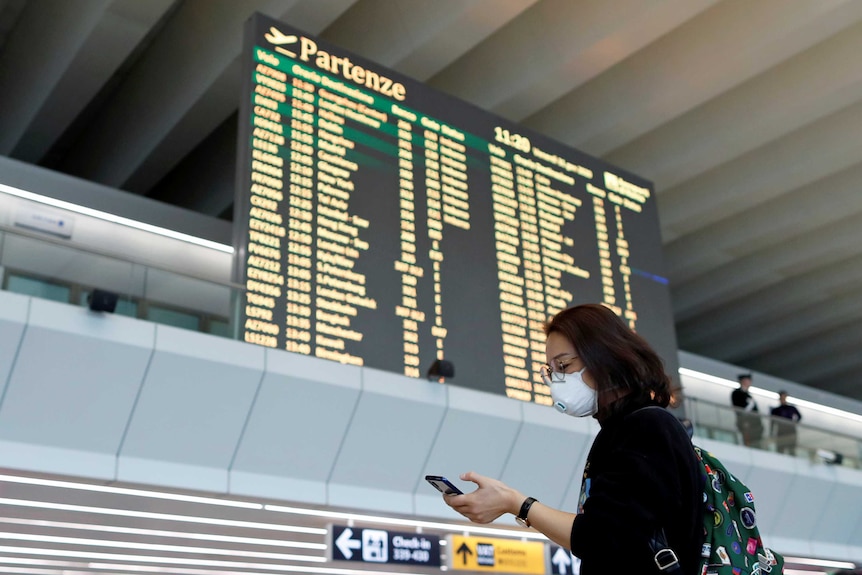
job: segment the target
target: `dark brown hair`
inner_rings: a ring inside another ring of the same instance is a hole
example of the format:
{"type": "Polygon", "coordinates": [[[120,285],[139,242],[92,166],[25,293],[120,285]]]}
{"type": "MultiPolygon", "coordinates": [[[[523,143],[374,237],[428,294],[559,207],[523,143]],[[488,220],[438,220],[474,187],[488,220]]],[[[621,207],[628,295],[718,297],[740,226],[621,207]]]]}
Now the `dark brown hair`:
{"type": "Polygon", "coordinates": [[[627,405],[633,403],[639,405],[655,404],[666,408],[671,399],[671,380],[665,372],[663,362],[647,342],[624,323],[622,319],[606,306],[595,304],[585,304],[566,309],[555,315],[544,327],[545,334],[560,333],[570,341],[595,383],[598,395],[598,411],[596,418],[602,421],[627,405]]]}

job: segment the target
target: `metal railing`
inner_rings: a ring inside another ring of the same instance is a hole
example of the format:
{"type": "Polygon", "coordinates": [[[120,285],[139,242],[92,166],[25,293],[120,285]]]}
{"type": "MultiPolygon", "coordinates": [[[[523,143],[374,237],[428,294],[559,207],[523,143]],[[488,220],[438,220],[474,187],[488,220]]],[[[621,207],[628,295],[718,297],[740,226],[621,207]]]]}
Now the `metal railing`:
{"type": "Polygon", "coordinates": [[[194,274],[115,255],[107,251],[77,246],[67,241],[22,229],[0,225],[0,286],[4,290],[87,307],[89,294],[96,288],[118,295],[117,314],[235,339],[237,335],[236,326],[245,286],[201,277],[194,274]]]}
{"type": "Polygon", "coordinates": [[[704,437],[722,442],[745,445],[741,426],[747,424],[757,430],[758,425],[751,426],[752,420],[759,421],[762,432],[749,437],[747,444],[750,448],[782,453],[817,463],[840,465],[860,469],[862,464],[862,439],[763,414],[754,414],[736,408],[687,396],[685,400],[685,411],[694,428],[695,438],[704,437]]]}

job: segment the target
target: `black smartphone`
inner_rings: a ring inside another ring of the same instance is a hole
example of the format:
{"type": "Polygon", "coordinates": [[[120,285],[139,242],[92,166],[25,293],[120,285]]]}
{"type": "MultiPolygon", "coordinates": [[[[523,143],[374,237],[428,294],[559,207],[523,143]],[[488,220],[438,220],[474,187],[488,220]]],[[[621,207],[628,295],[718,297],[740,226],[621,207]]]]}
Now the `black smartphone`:
{"type": "Polygon", "coordinates": [[[462,491],[443,476],[427,475],[426,474],[425,479],[440,492],[447,495],[452,494],[460,495],[464,493],[462,491]]]}

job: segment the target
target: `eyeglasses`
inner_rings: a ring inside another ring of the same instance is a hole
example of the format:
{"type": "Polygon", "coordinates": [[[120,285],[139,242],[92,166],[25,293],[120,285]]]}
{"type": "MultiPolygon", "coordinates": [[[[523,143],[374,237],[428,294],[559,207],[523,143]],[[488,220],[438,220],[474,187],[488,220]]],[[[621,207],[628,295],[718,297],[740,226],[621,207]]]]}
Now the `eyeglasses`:
{"type": "Polygon", "coordinates": [[[552,360],[556,365],[556,369],[550,364],[545,364],[540,368],[539,373],[542,380],[546,385],[562,382],[565,380],[566,371],[571,363],[580,356],[575,355],[571,355],[570,357],[564,360],[560,359],[552,360]]]}

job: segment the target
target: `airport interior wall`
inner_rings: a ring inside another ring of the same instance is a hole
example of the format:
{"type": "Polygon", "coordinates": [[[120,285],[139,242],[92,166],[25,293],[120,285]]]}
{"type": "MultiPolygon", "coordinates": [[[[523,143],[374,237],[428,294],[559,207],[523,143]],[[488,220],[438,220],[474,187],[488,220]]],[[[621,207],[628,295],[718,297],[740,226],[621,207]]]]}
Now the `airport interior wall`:
{"type": "MultiPolygon", "coordinates": [[[[575,509],[584,457],[597,430],[594,420],[565,417],[550,409],[486,393],[313,358],[139,320],[92,312],[85,308],[4,292],[0,294],[0,393],[0,467],[110,481],[137,483],[428,517],[457,518],[421,480],[427,472],[455,476],[470,469],[505,480],[553,506],[575,509]]],[[[778,552],[848,559],[862,557],[862,472],[703,439],[697,442],[719,456],[756,494],[761,532],[778,552]]]]}
{"type": "MultiPolygon", "coordinates": [[[[131,318],[93,313],[85,308],[0,291],[0,468],[127,482],[430,517],[457,518],[421,480],[427,472],[454,476],[471,469],[503,480],[554,506],[575,509],[583,461],[598,427],[593,420],[564,417],[550,409],[460,387],[418,380],[367,368],[348,366],[131,318]]],[[[761,531],[778,552],[854,560],[862,556],[862,472],[695,437],[696,441],[716,454],[756,493],[761,531]]],[[[0,158],[0,182],[93,207],[146,217],[152,222],[192,234],[201,223],[195,216],[168,208],[164,212],[142,197],[120,202],[127,195],[0,158]]],[[[75,241],[121,252],[131,259],[148,259],[166,267],[192,265],[199,275],[228,282],[231,256],[161,238],[137,236],[141,233],[76,214],[75,241]]],[[[681,353],[681,365],[734,379],[739,368],[681,353]]],[[[22,200],[2,196],[3,221],[9,226],[22,200]]],[[[208,238],[229,243],[224,222],[213,222],[208,238]]],[[[786,383],[755,375],[756,385],[787,387],[786,383]]],[[[816,394],[813,390],[793,389],[793,394],[816,394]]],[[[844,401],[823,396],[820,401],[844,401]]]]}

